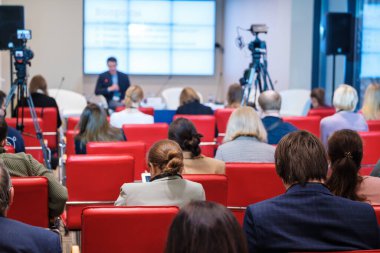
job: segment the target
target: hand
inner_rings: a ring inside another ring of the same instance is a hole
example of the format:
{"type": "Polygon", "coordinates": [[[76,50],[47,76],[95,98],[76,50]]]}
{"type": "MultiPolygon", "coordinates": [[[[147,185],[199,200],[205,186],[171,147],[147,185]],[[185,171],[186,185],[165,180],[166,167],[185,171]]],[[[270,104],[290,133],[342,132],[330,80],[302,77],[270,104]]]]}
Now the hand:
{"type": "Polygon", "coordinates": [[[116,84],[114,84],[112,85],[106,89],[110,92],[115,91],[117,91],[119,90],[119,86],[116,84]]]}

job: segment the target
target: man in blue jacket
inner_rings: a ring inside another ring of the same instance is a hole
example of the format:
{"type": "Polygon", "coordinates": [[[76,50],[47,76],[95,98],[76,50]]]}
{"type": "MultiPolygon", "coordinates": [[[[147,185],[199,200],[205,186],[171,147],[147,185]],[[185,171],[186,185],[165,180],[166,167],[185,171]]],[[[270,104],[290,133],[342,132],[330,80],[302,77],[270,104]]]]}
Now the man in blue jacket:
{"type": "Polygon", "coordinates": [[[319,139],[307,131],[298,131],[286,135],[279,143],[276,149],[275,156],[276,171],[281,178],[287,190],[286,194],[248,206],[246,212],[244,220],[244,229],[247,239],[250,253],[255,252],[338,251],[373,249],[380,249],[380,235],[374,211],[371,205],[365,203],[334,196],[323,183],[326,179],[328,164],[324,147],[319,139]]]}

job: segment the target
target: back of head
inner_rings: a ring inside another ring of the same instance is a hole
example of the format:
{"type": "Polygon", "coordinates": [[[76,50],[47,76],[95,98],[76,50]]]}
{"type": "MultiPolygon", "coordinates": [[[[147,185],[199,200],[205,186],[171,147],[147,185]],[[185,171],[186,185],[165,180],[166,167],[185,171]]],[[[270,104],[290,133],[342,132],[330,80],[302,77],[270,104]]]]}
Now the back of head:
{"type": "Polygon", "coordinates": [[[275,151],[275,164],[277,173],[282,179],[284,183],[288,185],[299,184],[303,185],[309,181],[325,181],[328,168],[328,163],[326,153],[323,145],[319,139],[312,134],[306,131],[297,131],[288,134],[281,139],[275,151]]]}
{"type": "Polygon", "coordinates": [[[30,93],[34,93],[40,90],[44,93],[42,94],[48,95],[47,88],[47,83],[45,79],[42,75],[35,75],[31,80],[29,86],[29,91],[30,93]]]}
{"type": "Polygon", "coordinates": [[[358,172],[360,168],[363,155],[363,146],[362,141],[358,133],[352,130],[344,129],[335,132],[328,140],[328,155],[330,160],[332,173],[327,183],[328,186],[332,192],[336,195],[355,200],[363,200],[364,198],[356,194],[357,185],[361,182],[362,179],[358,172]]]}
{"type": "Polygon", "coordinates": [[[0,118],[0,142],[1,142],[5,141],[7,137],[8,127],[7,123],[6,122],[5,118],[1,117],[0,118]]]}
{"type": "Polygon", "coordinates": [[[244,235],[240,226],[231,212],[225,207],[217,203],[201,201],[193,201],[181,209],[173,221],[169,233],[165,252],[170,253],[185,252],[192,253],[207,252],[230,253],[248,253],[244,235]]]}
{"type": "Polygon", "coordinates": [[[261,108],[264,112],[267,111],[280,111],[281,107],[281,101],[282,103],[281,97],[279,93],[273,90],[268,90],[266,91],[261,93],[258,99],[258,102],[261,108]]]}
{"type": "Polygon", "coordinates": [[[184,165],[183,160],[183,156],[182,151],[180,147],[176,142],[169,140],[161,140],[152,145],[152,146],[148,152],[147,159],[149,164],[153,165],[161,171],[161,174],[167,174],[172,175],[179,174],[182,172],[184,165]]]}
{"type": "Polygon", "coordinates": [[[170,124],[169,129],[168,138],[178,143],[183,151],[190,151],[193,157],[199,156],[201,152],[200,145],[202,135],[198,133],[195,127],[191,121],[187,119],[183,118],[178,118],[170,124]]]}
{"type": "Polygon", "coordinates": [[[235,83],[235,84],[230,85],[228,90],[227,97],[227,102],[229,107],[239,107],[243,97],[243,91],[240,84],[235,83]]]}
{"type": "Polygon", "coordinates": [[[315,98],[318,103],[319,106],[323,106],[327,105],[325,103],[325,90],[321,88],[316,88],[312,89],[310,96],[311,98],[315,98]]]}
{"type": "Polygon", "coordinates": [[[356,91],[352,86],[344,84],[342,84],[335,90],[333,98],[333,103],[334,107],[338,110],[349,111],[354,111],[358,102],[358,96],[356,91]]]}
{"type": "Polygon", "coordinates": [[[180,95],[180,106],[182,106],[182,105],[197,101],[198,102],[200,102],[200,98],[199,97],[194,89],[190,87],[187,87],[183,89],[180,95]]]}
{"type": "Polygon", "coordinates": [[[236,109],[231,115],[228,122],[224,142],[231,141],[235,139],[240,136],[249,136],[256,137],[259,141],[266,142],[267,140],[267,134],[263,124],[260,118],[256,112],[252,107],[244,106],[243,107],[236,109]]]}
{"type": "Polygon", "coordinates": [[[380,84],[370,84],[367,88],[365,94],[363,104],[362,113],[366,120],[379,120],[380,118],[380,84]]]}
{"type": "Polygon", "coordinates": [[[10,193],[11,185],[11,181],[9,173],[5,165],[1,159],[0,161],[0,216],[5,216],[6,210],[8,209],[11,199],[10,193]]]}
{"type": "Polygon", "coordinates": [[[3,91],[0,90],[0,107],[5,103],[6,95],[3,91]]]}
{"type": "Polygon", "coordinates": [[[125,102],[126,108],[130,108],[134,106],[138,107],[144,97],[144,95],[143,91],[141,87],[136,85],[131,85],[127,90],[125,96],[125,102]]]}

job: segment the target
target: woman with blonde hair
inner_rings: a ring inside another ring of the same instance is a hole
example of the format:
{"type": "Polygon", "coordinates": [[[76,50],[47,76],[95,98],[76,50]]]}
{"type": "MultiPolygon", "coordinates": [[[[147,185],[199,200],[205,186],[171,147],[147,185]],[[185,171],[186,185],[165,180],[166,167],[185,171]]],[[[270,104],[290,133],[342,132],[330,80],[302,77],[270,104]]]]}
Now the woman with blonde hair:
{"type": "Polygon", "coordinates": [[[76,154],[86,154],[86,144],[89,142],[116,141],[122,141],[126,140],[126,139],[123,133],[120,129],[112,127],[107,120],[106,112],[102,108],[95,104],[88,104],[81,114],[80,120],[76,128],[80,131],[75,137],[75,150],[76,154]]]}
{"type": "Polygon", "coordinates": [[[365,132],[368,131],[368,126],[366,121],[362,115],[358,113],[354,112],[356,108],[358,101],[358,96],[356,91],[351,85],[341,84],[334,92],[333,100],[333,104],[336,110],[335,114],[331,116],[323,118],[320,123],[321,137],[323,144],[327,147],[327,142],[329,137],[336,131],[343,129],[349,129],[357,131],[361,131],[365,132]]]}
{"type": "Polygon", "coordinates": [[[215,158],[227,162],[274,162],[274,156],[275,148],[267,143],[267,133],[260,118],[253,108],[245,106],[235,110],[231,115],[227,125],[226,134],[223,144],[218,147],[215,158]]]}
{"type": "Polygon", "coordinates": [[[380,120],[380,84],[370,84],[367,88],[365,93],[363,105],[362,110],[361,110],[363,115],[366,120],[380,120]]]}
{"type": "Polygon", "coordinates": [[[180,95],[180,105],[177,109],[176,114],[180,114],[201,115],[213,115],[213,111],[211,108],[200,103],[200,99],[197,93],[194,89],[190,87],[185,87],[182,91],[180,95]]]}
{"type": "Polygon", "coordinates": [[[143,91],[141,87],[136,85],[133,85],[128,88],[125,94],[125,102],[126,108],[122,111],[113,113],[110,118],[110,124],[115,127],[120,128],[125,124],[151,124],[155,122],[153,116],[145,114],[139,111],[140,104],[144,97],[143,91]]]}
{"type": "Polygon", "coordinates": [[[176,206],[181,207],[193,200],[205,200],[205,195],[204,190],[201,184],[183,179],[181,175],[184,167],[183,156],[181,148],[176,142],[169,140],[162,140],[155,143],[150,149],[147,156],[148,165],[150,170],[151,178],[149,183],[126,183],[122,185],[119,196],[115,203],[116,206],[176,206]]]}

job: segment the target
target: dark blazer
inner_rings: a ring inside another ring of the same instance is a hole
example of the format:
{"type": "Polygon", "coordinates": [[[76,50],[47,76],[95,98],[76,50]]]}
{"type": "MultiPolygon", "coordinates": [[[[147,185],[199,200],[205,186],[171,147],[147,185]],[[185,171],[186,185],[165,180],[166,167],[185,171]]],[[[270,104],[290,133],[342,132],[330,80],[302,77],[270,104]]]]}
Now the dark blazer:
{"type": "MultiPolygon", "coordinates": [[[[107,88],[113,85],[112,78],[112,76],[109,71],[108,71],[99,75],[96,85],[95,92],[96,95],[103,95],[106,99],[108,103],[113,97],[113,93],[115,92],[111,92],[107,91],[107,88]]],[[[127,74],[117,71],[119,90],[120,94],[120,98],[122,101],[125,97],[125,93],[129,86],[130,86],[130,82],[127,74]]]]}
{"type": "Polygon", "coordinates": [[[373,208],[368,204],[335,196],[323,185],[318,183],[309,183],[304,186],[297,184],[289,188],[286,193],[277,197],[248,206],[245,216],[243,226],[247,239],[250,253],[255,252],[282,252],[311,251],[344,251],[364,249],[376,249],[380,247],[380,234],[373,208]]]}
{"type": "Polygon", "coordinates": [[[55,253],[62,252],[59,235],[55,233],[45,229],[29,225],[13,220],[4,217],[0,217],[0,229],[1,233],[0,240],[0,252],[13,253],[25,252],[32,253],[39,253],[43,252],[50,253],[55,253]]]}
{"type": "Polygon", "coordinates": [[[283,121],[281,118],[272,116],[267,116],[261,119],[267,132],[268,136],[268,144],[278,144],[282,137],[291,132],[293,132],[298,130],[295,126],[289,123],[283,121]]]}
{"type": "Polygon", "coordinates": [[[200,115],[212,115],[214,114],[213,110],[209,107],[202,104],[200,102],[194,101],[195,102],[191,102],[178,107],[176,111],[176,114],[181,114],[200,115]]]}

